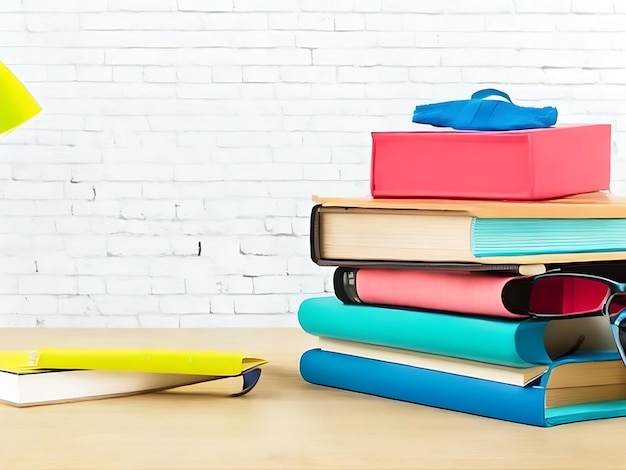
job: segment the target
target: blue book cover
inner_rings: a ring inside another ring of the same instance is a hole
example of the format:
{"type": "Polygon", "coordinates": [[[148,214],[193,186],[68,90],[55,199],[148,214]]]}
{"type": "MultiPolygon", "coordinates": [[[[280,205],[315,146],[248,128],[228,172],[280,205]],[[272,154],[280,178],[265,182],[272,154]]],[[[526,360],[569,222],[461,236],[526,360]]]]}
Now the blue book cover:
{"type": "Polygon", "coordinates": [[[579,403],[562,406],[546,406],[551,372],[559,366],[574,362],[587,362],[613,360],[620,358],[617,353],[598,353],[567,357],[553,363],[547,372],[534,382],[523,387],[394,363],[316,349],[311,349],[303,354],[300,360],[300,372],[303,379],[309,383],[413,403],[530,425],[545,427],[580,421],[626,416],[626,386],[618,385],[617,395],[619,399],[589,403],[579,403]]]}
{"type": "Polygon", "coordinates": [[[605,350],[616,350],[608,322],[602,316],[553,320],[526,319],[522,320],[499,319],[491,317],[453,315],[448,313],[373,306],[345,304],[333,296],[306,299],[301,303],[298,313],[299,324],[308,333],[312,335],[447,356],[514,367],[526,367],[539,364],[548,364],[579,346],[582,351],[605,350]]]}
{"type": "Polygon", "coordinates": [[[471,228],[471,249],[476,257],[519,256],[551,254],[605,252],[617,252],[626,250],[626,219],[549,219],[535,218],[531,219],[473,218],[471,228]]]}

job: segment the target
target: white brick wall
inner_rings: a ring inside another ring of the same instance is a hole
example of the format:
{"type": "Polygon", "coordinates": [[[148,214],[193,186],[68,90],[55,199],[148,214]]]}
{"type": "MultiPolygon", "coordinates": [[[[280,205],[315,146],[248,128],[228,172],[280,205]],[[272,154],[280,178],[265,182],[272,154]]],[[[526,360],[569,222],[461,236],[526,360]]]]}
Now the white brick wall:
{"type": "Polygon", "coordinates": [[[407,130],[415,104],[466,97],[478,88],[493,86],[507,90],[519,104],[558,106],[561,122],[607,122],[613,124],[613,191],[626,193],[626,2],[615,0],[483,0],[479,1],[327,0],[6,0],[0,3],[0,59],[24,80],[43,106],[45,112],[0,142],[0,326],[102,326],[161,327],[295,325],[294,313],[303,298],[330,292],[332,268],[320,268],[309,261],[308,222],[311,193],[347,194],[368,193],[370,130],[407,130]]]}

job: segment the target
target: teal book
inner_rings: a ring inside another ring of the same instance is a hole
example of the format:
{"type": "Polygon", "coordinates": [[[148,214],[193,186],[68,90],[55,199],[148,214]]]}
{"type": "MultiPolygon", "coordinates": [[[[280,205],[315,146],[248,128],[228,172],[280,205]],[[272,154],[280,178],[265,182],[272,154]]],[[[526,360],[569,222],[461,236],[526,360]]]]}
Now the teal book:
{"type": "Polygon", "coordinates": [[[312,349],[305,352],[300,359],[300,373],[304,380],[312,384],[335,388],[487,417],[542,427],[547,427],[574,422],[626,416],[626,371],[617,353],[589,353],[564,357],[552,363],[547,372],[526,386],[519,386],[400,364],[318,349],[312,349]],[[611,364],[618,367],[615,373],[606,373],[611,364]]]}
{"type": "Polygon", "coordinates": [[[557,359],[574,351],[617,351],[607,319],[601,316],[593,316],[552,320],[531,318],[520,320],[503,319],[491,317],[455,315],[443,312],[383,307],[368,305],[352,305],[344,304],[334,296],[308,298],[301,303],[298,312],[298,321],[303,330],[312,335],[451,357],[513,367],[524,368],[540,364],[551,364],[557,359]]]}

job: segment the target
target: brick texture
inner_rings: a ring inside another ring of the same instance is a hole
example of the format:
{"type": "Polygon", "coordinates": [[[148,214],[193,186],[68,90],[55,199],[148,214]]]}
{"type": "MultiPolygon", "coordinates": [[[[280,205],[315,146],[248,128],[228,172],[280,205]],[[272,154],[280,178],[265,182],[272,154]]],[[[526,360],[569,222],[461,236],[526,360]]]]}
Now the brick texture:
{"type": "Polygon", "coordinates": [[[482,0],[478,1],[324,0],[8,0],[0,5],[0,57],[27,85],[44,107],[43,113],[0,141],[0,326],[91,326],[170,327],[294,325],[296,308],[305,297],[330,294],[332,269],[315,266],[308,255],[308,219],[312,193],[347,195],[368,193],[370,130],[411,130],[411,112],[415,104],[466,97],[478,88],[495,87],[506,89],[519,104],[558,106],[561,122],[605,122],[613,125],[613,191],[626,193],[626,6],[618,0],[482,0]]]}

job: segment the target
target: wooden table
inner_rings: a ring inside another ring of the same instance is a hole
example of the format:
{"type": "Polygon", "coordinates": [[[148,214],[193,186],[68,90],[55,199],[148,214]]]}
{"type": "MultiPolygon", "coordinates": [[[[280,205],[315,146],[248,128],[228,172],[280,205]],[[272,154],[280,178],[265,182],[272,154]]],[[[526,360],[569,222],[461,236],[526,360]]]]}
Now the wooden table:
{"type": "Polygon", "coordinates": [[[0,329],[0,347],[81,346],[192,347],[241,349],[269,360],[256,388],[244,397],[230,398],[206,393],[207,383],[173,391],[128,397],[18,409],[0,404],[0,469],[166,469],[170,470],[203,469],[499,469],[512,468],[611,469],[626,468],[626,456],[621,443],[626,431],[626,419],[622,418],[564,425],[546,429],[527,426],[311,385],[304,382],[297,373],[300,353],[316,344],[316,339],[297,329],[100,329],[94,330],[0,329]]]}

